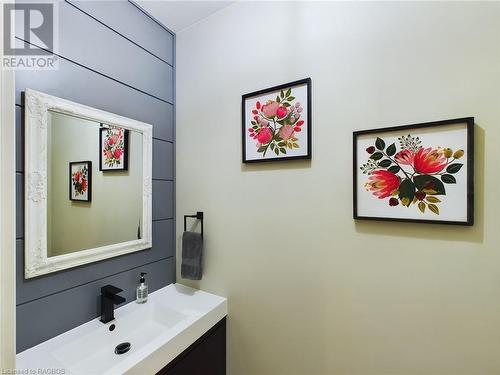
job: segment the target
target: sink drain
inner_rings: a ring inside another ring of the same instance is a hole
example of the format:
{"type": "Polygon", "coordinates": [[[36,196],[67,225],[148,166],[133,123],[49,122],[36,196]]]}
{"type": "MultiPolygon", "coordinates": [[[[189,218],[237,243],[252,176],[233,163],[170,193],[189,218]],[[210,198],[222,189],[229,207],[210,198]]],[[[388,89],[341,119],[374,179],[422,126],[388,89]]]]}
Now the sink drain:
{"type": "Polygon", "coordinates": [[[120,344],[115,347],[115,354],[119,355],[128,352],[130,349],[131,345],[129,342],[125,342],[120,344]]]}

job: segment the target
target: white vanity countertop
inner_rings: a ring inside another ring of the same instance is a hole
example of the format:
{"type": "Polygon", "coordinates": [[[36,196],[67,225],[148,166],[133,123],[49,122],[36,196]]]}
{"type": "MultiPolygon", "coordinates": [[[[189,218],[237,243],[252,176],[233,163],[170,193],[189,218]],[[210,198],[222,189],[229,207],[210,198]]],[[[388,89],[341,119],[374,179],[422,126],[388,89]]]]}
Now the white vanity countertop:
{"type": "Polygon", "coordinates": [[[20,371],[28,369],[54,369],[53,374],[68,375],[154,374],[175,358],[218,322],[227,315],[227,299],[178,284],[171,284],[150,294],[147,304],[139,304],[132,302],[115,310],[115,321],[104,324],[97,318],[27,350],[17,355],[16,367],[20,371]],[[119,355],[114,353],[115,346],[123,342],[131,342],[131,348],[127,353],[119,355]],[[113,323],[116,327],[112,332],[108,329],[113,323]]]}

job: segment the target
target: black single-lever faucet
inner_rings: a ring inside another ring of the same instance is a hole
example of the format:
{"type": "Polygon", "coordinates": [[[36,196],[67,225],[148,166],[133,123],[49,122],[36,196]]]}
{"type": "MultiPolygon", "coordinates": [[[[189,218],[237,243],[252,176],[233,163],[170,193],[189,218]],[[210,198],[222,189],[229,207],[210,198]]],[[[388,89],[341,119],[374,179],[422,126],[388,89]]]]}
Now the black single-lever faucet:
{"type": "Polygon", "coordinates": [[[116,287],[111,285],[107,285],[101,288],[101,322],[106,323],[110,321],[114,320],[114,306],[122,303],[127,300],[123,297],[118,295],[118,293],[122,292],[122,289],[116,287]]]}

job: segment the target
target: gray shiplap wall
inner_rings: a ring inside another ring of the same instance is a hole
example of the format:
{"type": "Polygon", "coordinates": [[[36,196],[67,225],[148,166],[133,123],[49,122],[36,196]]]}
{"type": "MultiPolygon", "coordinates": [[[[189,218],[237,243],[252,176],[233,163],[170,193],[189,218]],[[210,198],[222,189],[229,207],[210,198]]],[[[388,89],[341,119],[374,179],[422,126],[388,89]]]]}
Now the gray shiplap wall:
{"type": "Polygon", "coordinates": [[[175,282],[174,219],[175,202],[174,179],[174,146],[175,137],[174,114],[174,58],[175,36],[144,13],[132,3],[125,0],[108,2],[98,1],[70,1],[59,3],[59,71],[17,71],[16,77],[17,180],[17,351],[22,351],[98,316],[100,287],[109,283],[124,289],[123,295],[129,301],[134,300],[139,272],[147,272],[150,291],[175,282]],[[153,248],[29,280],[24,280],[23,205],[24,168],[23,105],[21,93],[27,88],[33,89],[138,120],[153,124],[153,248]]]}

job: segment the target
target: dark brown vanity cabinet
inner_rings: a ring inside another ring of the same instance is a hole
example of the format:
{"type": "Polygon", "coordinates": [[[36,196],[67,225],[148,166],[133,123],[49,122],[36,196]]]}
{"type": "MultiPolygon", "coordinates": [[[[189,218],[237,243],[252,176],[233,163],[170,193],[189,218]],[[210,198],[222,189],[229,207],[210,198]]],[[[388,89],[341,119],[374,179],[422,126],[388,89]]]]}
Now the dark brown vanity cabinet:
{"type": "Polygon", "coordinates": [[[213,327],[188,348],[161,370],[156,375],[226,375],[226,318],[224,318],[213,327]]]}

